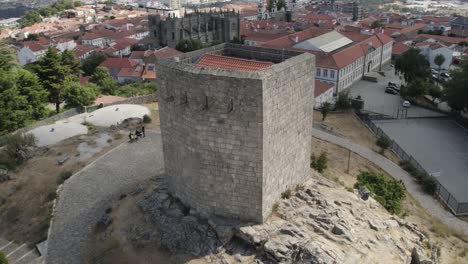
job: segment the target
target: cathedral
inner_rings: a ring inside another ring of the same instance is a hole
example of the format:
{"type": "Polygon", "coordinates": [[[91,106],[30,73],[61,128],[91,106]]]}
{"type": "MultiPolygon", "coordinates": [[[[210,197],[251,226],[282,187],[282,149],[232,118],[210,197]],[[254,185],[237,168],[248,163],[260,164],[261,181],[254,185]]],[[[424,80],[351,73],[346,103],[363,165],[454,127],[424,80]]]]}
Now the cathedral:
{"type": "Polygon", "coordinates": [[[182,39],[197,39],[206,44],[229,42],[235,39],[240,39],[240,15],[234,11],[222,11],[224,10],[214,11],[208,12],[197,12],[186,14],[182,18],[172,17],[168,17],[164,19],[159,15],[150,15],[148,19],[149,23],[150,33],[155,42],[155,46],[163,47],[168,46],[174,48],[182,39]]]}

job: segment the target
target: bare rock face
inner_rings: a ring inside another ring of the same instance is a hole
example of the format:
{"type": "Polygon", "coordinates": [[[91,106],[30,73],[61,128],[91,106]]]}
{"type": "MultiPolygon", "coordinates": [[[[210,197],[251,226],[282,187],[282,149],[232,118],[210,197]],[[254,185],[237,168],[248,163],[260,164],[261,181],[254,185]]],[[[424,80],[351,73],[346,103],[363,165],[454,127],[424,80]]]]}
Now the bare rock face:
{"type": "MultiPolygon", "coordinates": [[[[390,215],[372,198],[367,201],[362,201],[355,193],[347,192],[324,179],[317,179],[308,182],[303,190],[297,192],[289,199],[283,199],[278,203],[277,217],[272,217],[266,224],[241,227],[238,231],[237,236],[260,249],[269,261],[285,263],[410,263],[415,256],[426,261],[425,253],[420,244],[427,238],[414,226],[390,215]],[[413,254],[415,246],[419,249],[413,254]]],[[[418,263],[430,263],[428,262],[414,262],[418,263]]]]}
{"type": "Polygon", "coordinates": [[[415,225],[390,215],[381,205],[371,198],[366,201],[360,199],[357,193],[348,192],[322,177],[317,177],[308,182],[288,199],[281,199],[276,206],[276,210],[265,224],[252,224],[238,223],[217,218],[203,219],[172,197],[163,189],[157,190],[138,204],[156,227],[154,233],[145,235],[145,239],[157,242],[174,253],[189,253],[196,256],[202,256],[214,263],[324,263],[403,263],[426,264],[433,263],[427,256],[422,242],[427,239],[415,225]]]}

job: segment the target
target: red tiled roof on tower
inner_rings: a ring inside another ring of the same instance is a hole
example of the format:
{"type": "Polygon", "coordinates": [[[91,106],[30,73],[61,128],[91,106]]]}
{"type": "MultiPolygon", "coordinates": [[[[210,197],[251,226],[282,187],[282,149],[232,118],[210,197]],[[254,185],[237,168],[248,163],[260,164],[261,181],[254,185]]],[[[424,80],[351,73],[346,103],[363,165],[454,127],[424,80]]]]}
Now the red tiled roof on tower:
{"type": "Polygon", "coordinates": [[[400,55],[406,52],[411,48],[405,44],[401,42],[398,42],[393,45],[392,52],[393,55],[400,55]]]}
{"type": "Polygon", "coordinates": [[[215,68],[227,70],[242,71],[260,71],[266,69],[274,64],[271,62],[265,62],[238,58],[208,54],[204,54],[197,63],[197,67],[202,67],[215,68]]]}

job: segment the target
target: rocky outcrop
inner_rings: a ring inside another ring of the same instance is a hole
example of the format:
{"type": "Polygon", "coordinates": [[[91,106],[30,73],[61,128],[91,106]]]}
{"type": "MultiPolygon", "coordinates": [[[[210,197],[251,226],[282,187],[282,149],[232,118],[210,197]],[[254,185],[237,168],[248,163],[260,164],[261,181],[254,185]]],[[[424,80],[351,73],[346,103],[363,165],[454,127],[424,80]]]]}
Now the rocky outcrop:
{"type": "MultiPolygon", "coordinates": [[[[422,245],[426,238],[415,225],[387,213],[383,207],[371,198],[366,201],[360,199],[357,193],[350,192],[319,176],[296,188],[289,199],[281,199],[275,206],[275,211],[265,224],[250,224],[230,222],[223,219],[203,219],[168,194],[164,188],[159,188],[139,203],[140,208],[156,227],[154,232],[136,235],[134,241],[142,241],[142,237],[149,241],[153,241],[175,253],[189,253],[196,256],[203,256],[212,261],[224,263],[237,262],[280,263],[432,263],[422,245]]],[[[132,234],[139,234],[134,229],[132,234]]]]}

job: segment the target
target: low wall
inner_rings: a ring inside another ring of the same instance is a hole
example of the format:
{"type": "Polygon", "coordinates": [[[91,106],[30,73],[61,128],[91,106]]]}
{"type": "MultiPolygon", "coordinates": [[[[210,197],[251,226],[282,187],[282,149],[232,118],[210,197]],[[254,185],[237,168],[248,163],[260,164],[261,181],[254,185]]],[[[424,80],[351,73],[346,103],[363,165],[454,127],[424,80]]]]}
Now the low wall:
{"type": "MultiPolygon", "coordinates": [[[[24,133],[38,127],[52,124],[59,120],[71,117],[79,114],[84,113],[84,109],[80,107],[72,108],[60,113],[45,119],[40,120],[28,126],[19,129],[12,133],[24,133]]],[[[134,97],[129,98],[125,100],[104,105],[105,106],[120,104],[145,104],[155,102],[157,102],[157,93],[152,94],[134,97]]],[[[92,106],[86,108],[86,112],[92,112],[98,109],[98,106],[92,106]]],[[[0,136],[0,146],[2,146],[5,139],[7,135],[3,136],[0,136]]]]}

